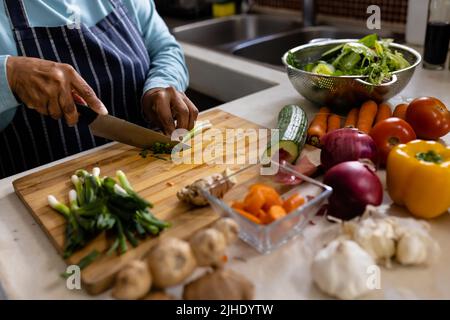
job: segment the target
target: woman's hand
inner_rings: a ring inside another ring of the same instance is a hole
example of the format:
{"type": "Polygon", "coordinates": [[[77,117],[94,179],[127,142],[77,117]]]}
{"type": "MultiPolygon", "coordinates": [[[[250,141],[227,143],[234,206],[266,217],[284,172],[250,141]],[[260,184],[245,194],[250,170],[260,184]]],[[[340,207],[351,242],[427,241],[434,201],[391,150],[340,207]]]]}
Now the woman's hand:
{"type": "Polygon", "coordinates": [[[147,91],[142,98],[143,115],[149,120],[155,120],[161,126],[165,133],[169,135],[177,128],[183,128],[189,130],[193,128],[198,115],[198,110],[196,107],[184,93],[178,91],[172,87],[166,88],[155,88],[147,91]]]}
{"type": "Polygon", "coordinates": [[[18,57],[10,56],[7,60],[7,76],[10,87],[13,92],[28,108],[34,109],[41,114],[48,115],[55,119],[59,119],[64,116],[67,124],[73,126],[78,122],[78,113],[75,106],[72,94],[77,94],[84,99],[91,109],[100,114],[107,114],[108,111],[92,89],[86,82],[75,70],[71,65],[53,62],[46,60],[28,57],[18,57]]]}

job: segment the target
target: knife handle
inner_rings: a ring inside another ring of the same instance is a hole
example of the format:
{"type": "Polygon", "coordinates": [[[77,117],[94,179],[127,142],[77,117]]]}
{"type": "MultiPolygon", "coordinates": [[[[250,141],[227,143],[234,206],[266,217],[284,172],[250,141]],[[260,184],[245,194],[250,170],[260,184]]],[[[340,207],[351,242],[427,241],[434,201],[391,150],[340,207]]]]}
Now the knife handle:
{"type": "Polygon", "coordinates": [[[80,114],[79,121],[80,124],[89,125],[96,119],[98,115],[96,112],[89,108],[89,106],[83,105],[76,103],[75,103],[78,113],[80,114]]]}

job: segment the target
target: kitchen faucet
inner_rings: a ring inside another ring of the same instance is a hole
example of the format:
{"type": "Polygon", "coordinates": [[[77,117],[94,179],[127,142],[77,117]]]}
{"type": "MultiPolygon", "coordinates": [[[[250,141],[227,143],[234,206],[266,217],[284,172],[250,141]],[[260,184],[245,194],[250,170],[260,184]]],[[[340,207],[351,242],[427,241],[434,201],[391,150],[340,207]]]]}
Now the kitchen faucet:
{"type": "Polygon", "coordinates": [[[244,13],[249,13],[254,3],[254,0],[242,0],[241,3],[241,12],[244,13]]]}
{"type": "Polygon", "coordinates": [[[303,0],[303,24],[305,27],[314,26],[316,21],[315,2],[314,0],[303,0]]]}

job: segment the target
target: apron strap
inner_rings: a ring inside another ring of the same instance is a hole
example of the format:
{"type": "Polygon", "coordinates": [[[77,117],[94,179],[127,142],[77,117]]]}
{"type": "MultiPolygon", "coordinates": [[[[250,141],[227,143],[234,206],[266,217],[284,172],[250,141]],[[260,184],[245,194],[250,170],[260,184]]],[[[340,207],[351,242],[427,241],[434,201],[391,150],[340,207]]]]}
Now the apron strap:
{"type": "Polygon", "coordinates": [[[121,6],[122,4],[121,0],[110,0],[110,1],[114,8],[117,8],[121,6]]]}
{"type": "Polygon", "coordinates": [[[5,8],[5,10],[14,28],[28,28],[29,26],[27,15],[25,11],[24,5],[22,0],[4,0],[5,8]]]}

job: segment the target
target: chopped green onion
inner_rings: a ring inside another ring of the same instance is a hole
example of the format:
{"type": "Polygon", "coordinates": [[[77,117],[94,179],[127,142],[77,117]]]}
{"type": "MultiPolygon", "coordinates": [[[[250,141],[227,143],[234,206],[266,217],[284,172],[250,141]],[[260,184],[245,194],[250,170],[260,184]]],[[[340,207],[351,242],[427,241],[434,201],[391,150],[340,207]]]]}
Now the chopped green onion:
{"type": "MultiPolygon", "coordinates": [[[[98,258],[100,254],[97,250],[94,250],[80,260],[77,265],[80,269],[81,270],[82,270],[92,263],[98,258]]],[[[66,272],[65,272],[61,274],[61,277],[66,278],[67,278],[73,274],[66,272]]]]}
{"type": "Polygon", "coordinates": [[[81,270],[85,268],[93,262],[101,254],[96,250],[94,250],[91,252],[86,256],[81,259],[78,264],[81,270]]]}
{"type": "Polygon", "coordinates": [[[181,142],[184,143],[185,143],[203,131],[208,129],[212,128],[212,125],[210,121],[208,120],[204,120],[206,121],[197,121],[193,129],[186,134],[183,138],[181,142]]]}

